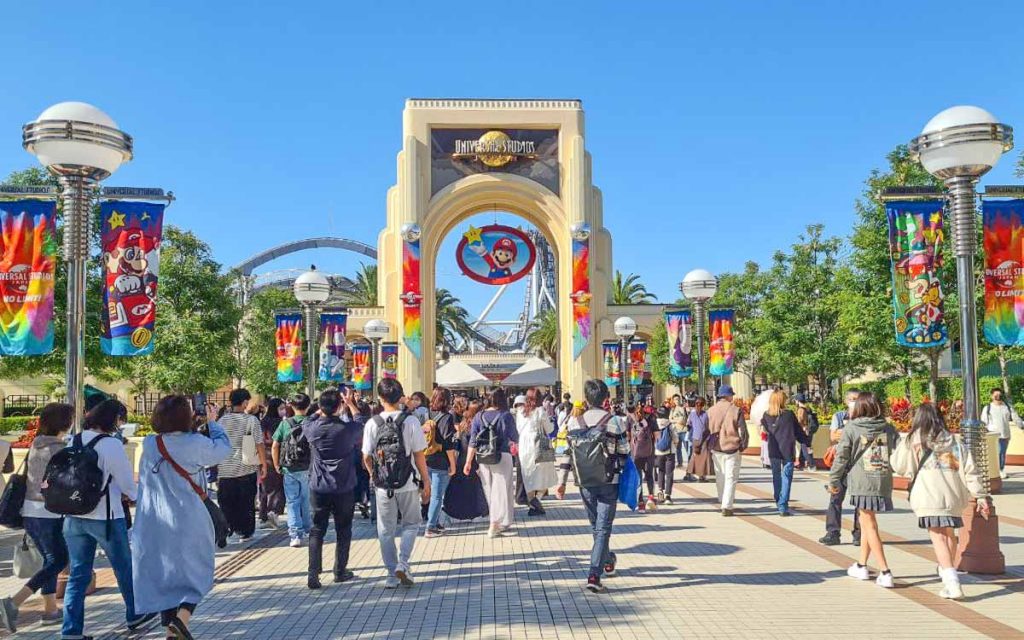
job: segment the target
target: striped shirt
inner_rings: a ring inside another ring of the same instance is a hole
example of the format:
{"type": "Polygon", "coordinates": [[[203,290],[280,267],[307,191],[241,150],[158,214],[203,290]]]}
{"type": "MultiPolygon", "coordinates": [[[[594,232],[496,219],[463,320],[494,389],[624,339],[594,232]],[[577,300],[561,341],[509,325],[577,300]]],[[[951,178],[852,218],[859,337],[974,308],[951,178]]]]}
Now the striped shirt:
{"type": "Polygon", "coordinates": [[[218,478],[236,478],[256,473],[258,469],[257,465],[242,465],[242,441],[244,435],[252,435],[257,438],[257,444],[261,443],[262,433],[259,421],[254,415],[238,412],[227,412],[218,422],[229,438],[232,449],[232,455],[218,465],[218,478]]]}

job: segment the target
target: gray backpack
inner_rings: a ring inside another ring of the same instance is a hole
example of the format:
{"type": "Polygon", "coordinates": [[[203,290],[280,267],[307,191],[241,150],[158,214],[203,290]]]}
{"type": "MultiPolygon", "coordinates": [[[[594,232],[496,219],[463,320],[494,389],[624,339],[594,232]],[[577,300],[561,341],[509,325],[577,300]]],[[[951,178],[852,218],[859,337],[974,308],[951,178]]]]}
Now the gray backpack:
{"type": "Polygon", "coordinates": [[[570,450],[570,457],[577,485],[589,488],[597,487],[610,483],[614,478],[615,470],[614,465],[615,459],[608,456],[606,426],[613,416],[610,412],[605,414],[597,424],[592,427],[586,424],[582,416],[578,421],[581,428],[567,433],[570,450]]]}

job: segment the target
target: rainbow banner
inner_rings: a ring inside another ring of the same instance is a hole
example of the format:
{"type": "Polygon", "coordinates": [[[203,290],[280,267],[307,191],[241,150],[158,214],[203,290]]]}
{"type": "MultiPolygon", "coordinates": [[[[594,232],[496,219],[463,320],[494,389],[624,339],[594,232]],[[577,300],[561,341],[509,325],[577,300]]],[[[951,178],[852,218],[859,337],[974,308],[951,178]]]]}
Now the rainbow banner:
{"type": "Polygon", "coordinates": [[[354,344],[352,347],[352,374],[351,379],[352,385],[355,390],[364,391],[371,389],[373,383],[371,371],[371,364],[372,360],[371,351],[371,346],[367,344],[354,344]]]}
{"type": "Polygon", "coordinates": [[[49,354],[53,349],[54,337],[53,311],[54,307],[54,277],[57,249],[55,230],[56,203],[27,200],[21,201],[0,202],[0,299],[0,356],[28,356],[49,354]]]}
{"type": "Polygon", "coordinates": [[[985,315],[983,327],[985,339],[992,345],[1011,346],[1024,345],[1024,199],[998,201],[985,199],[982,206],[985,261],[984,281],[985,285],[985,315]]]}
{"type": "Polygon", "coordinates": [[[602,342],[602,351],[604,374],[604,381],[609,388],[618,387],[621,373],[621,364],[620,357],[621,347],[619,342],[602,342]]]}
{"type": "Polygon", "coordinates": [[[690,311],[684,310],[665,312],[665,319],[669,350],[668,349],[670,373],[674,378],[686,378],[693,374],[692,355],[692,317],[690,311]]]}
{"type": "Polygon", "coordinates": [[[303,377],[302,336],[301,337],[302,321],[302,316],[298,313],[280,314],[275,315],[276,327],[276,353],[277,375],[278,381],[284,383],[301,382],[303,377]]]}
{"type": "Polygon", "coordinates": [[[630,343],[629,352],[629,384],[633,386],[638,386],[644,383],[645,375],[647,372],[647,342],[638,342],[630,343]]]}
{"type": "Polygon", "coordinates": [[[893,301],[896,338],[898,344],[905,347],[920,348],[939,347],[948,342],[948,331],[944,321],[943,302],[944,298],[939,273],[943,262],[942,249],[944,234],[942,212],[942,201],[905,201],[886,203],[889,232],[889,244],[893,275],[893,301]]]}
{"type": "Polygon", "coordinates": [[[735,315],[734,310],[711,310],[708,315],[711,339],[709,349],[709,373],[713,376],[724,376],[732,373],[734,366],[734,357],[735,353],[733,339],[733,327],[735,315]]]}
{"type": "Polygon", "coordinates": [[[573,355],[574,359],[578,358],[590,340],[591,332],[591,320],[590,316],[591,294],[589,271],[589,234],[578,233],[574,236],[572,246],[572,290],[571,295],[574,324],[573,333],[573,355]]]}
{"type": "Polygon", "coordinates": [[[326,312],[320,315],[320,336],[319,363],[318,376],[320,381],[339,382],[344,380],[345,368],[345,362],[344,358],[346,342],[347,314],[343,313],[326,312]]]}
{"type": "Polygon", "coordinates": [[[420,242],[418,234],[412,239],[412,234],[408,234],[403,242],[403,292],[401,296],[403,307],[403,341],[407,347],[417,359],[421,358],[422,352],[422,335],[421,306],[423,297],[422,293],[420,271],[420,242]]]}
{"type": "Polygon", "coordinates": [[[151,354],[154,348],[157,290],[164,204],[118,201],[103,201],[100,205],[102,255],[104,272],[103,307],[101,317],[101,348],[105,354],[115,356],[139,356],[151,354]]]}
{"type": "Polygon", "coordinates": [[[388,342],[381,344],[380,348],[381,370],[381,377],[389,379],[397,379],[398,375],[398,343],[388,342]]]}

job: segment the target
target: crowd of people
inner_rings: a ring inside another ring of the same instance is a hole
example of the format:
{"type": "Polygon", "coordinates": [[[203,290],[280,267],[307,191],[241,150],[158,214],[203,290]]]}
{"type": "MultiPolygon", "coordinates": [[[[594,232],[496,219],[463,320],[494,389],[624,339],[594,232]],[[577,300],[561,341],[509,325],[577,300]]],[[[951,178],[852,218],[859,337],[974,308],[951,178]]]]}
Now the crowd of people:
{"type": "MultiPolygon", "coordinates": [[[[514,528],[518,505],[526,508],[527,518],[544,518],[546,501],[566,499],[570,476],[579,491],[593,537],[585,588],[597,594],[605,591],[604,579],[616,575],[618,560],[611,543],[618,503],[634,504],[644,514],[672,504],[676,468],[686,469],[681,481],[703,482],[714,476],[721,516],[733,516],[736,490],[751,431],[729,385],[720,386],[710,407],[704,398],[675,396],[663,405],[614,403],[604,381],[587,380],[582,400],[565,394],[560,401],[536,388],[510,398],[500,386],[479,400],[436,387],[431,394],[407,393],[396,379],[380,380],[373,405],[345,386],[324,390],[315,401],[303,393],[258,404],[244,388],[231,391],[228,407],[195,407],[189,398],[174,394],[161,399],[152,414],[153,435],[144,438],[138,479],[117,433],[128,417],[124,404],[110,398],[90,407],[73,438],[73,407],[56,403],[43,408],[24,472],[26,494],[20,512],[25,530],[43,557],[43,566],[18,592],[0,600],[0,624],[15,631],[20,605],[41,590],[45,623],[62,625],[62,638],[84,638],[84,606],[98,546],[111,564],[124,603],[126,627],[135,630],[159,616],[168,638],[190,639],[189,623],[200,601],[212,588],[216,547],[252,538],[258,524],[277,529],[284,514],[291,548],[307,545],[307,588],[322,589],[324,539],[332,518],[336,540],[331,576],[336,584],[355,579],[349,560],[355,514],[375,519],[387,590],[414,586],[411,559],[421,528],[425,539],[443,537],[452,522],[487,520],[485,535],[497,540],[514,528]],[[102,482],[101,498],[76,510],[62,492],[67,482],[85,482],[92,465],[102,482]],[[62,611],[55,596],[59,572],[69,569],[62,611]]],[[[853,508],[858,559],[847,571],[852,578],[869,580],[869,560],[877,567],[876,584],[894,587],[876,515],[893,510],[893,477],[911,477],[910,505],[933,543],[945,598],[963,596],[953,559],[963,511],[973,497],[983,518],[990,508],[970,454],[949,431],[935,404],[917,407],[910,434],[901,440],[875,395],[851,390],[829,425],[833,454],[827,487],[830,497],[823,545],[839,544],[844,500],[853,508]]],[[[792,515],[790,499],[795,467],[816,468],[810,444],[819,420],[804,398],[775,390],[757,427],[773,482],[774,503],[781,518],[792,515]]],[[[1003,410],[993,397],[990,414],[1003,410]]]]}

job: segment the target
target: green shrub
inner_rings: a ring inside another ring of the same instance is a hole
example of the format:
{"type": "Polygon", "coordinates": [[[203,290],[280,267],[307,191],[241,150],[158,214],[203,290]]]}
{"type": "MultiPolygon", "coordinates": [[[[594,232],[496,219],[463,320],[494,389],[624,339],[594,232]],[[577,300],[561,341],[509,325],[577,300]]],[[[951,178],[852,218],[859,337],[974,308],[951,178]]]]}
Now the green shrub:
{"type": "MultiPolygon", "coordinates": [[[[901,377],[863,383],[844,385],[843,390],[854,388],[864,391],[869,391],[885,401],[906,396],[907,379],[901,377]]],[[[963,386],[961,377],[941,378],[937,381],[938,398],[932,400],[947,400],[954,401],[963,399],[963,386]]],[[[910,378],[910,399],[913,404],[919,404],[928,394],[928,377],[919,375],[910,378]]],[[[1002,388],[1002,379],[997,376],[984,376],[979,378],[979,392],[982,405],[987,403],[990,391],[995,388],[1002,388]]],[[[1024,376],[1010,376],[1009,381],[1011,399],[1024,401],[1024,376]]]]}
{"type": "Polygon", "coordinates": [[[15,431],[22,431],[27,429],[28,423],[35,417],[31,416],[17,416],[15,417],[6,417],[0,418],[0,434],[6,434],[15,431]]]}

